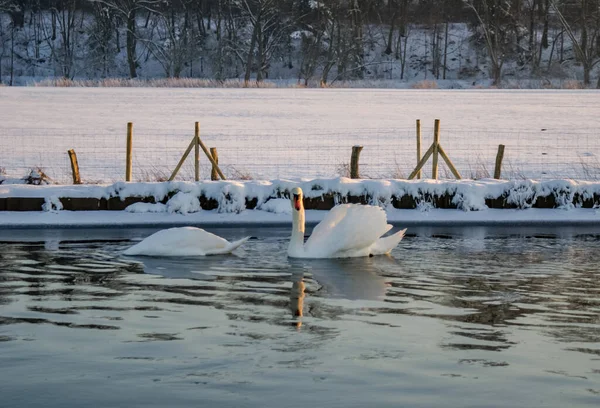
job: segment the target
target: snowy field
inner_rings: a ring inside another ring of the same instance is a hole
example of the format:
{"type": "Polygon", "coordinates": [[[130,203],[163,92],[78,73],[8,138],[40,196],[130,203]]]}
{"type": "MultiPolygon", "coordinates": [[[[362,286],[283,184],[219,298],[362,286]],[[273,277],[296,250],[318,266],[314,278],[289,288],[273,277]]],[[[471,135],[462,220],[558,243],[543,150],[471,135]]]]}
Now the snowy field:
{"type": "MultiPolygon", "coordinates": [[[[66,151],[72,147],[77,152],[83,182],[112,182],[124,179],[126,122],[134,122],[134,181],[157,181],[169,176],[193,135],[195,121],[201,122],[201,137],[208,147],[217,147],[222,168],[228,179],[263,179],[333,177],[346,174],[352,145],[364,145],[361,157],[361,175],[370,178],[406,178],[416,164],[415,119],[422,120],[423,153],[432,141],[434,119],[441,119],[441,143],[464,178],[483,178],[492,176],[498,143],[507,145],[502,177],[514,179],[543,179],[572,178],[590,180],[600,179],[600,141],[598,137],[600,93],[596,91],[434,90],[334,89],[177,89],[149,88],[72,88],[0,87],[0,167],[10,176],[23,176],[33,167],[40,167],[57,182],[69,183],[70,168],[66,151]]],[[[192,157],[188,157],[178,178],[188,180],[193,176],[192,157]]],[[[202,162],[202,178],[210,177],[206,158],[202,162]]],[[[444,165],[440,165],[440,178],[452,177],[444,165]]],[[[428,177],[432,166],[426,165],[424,177],[428,177]]]]}

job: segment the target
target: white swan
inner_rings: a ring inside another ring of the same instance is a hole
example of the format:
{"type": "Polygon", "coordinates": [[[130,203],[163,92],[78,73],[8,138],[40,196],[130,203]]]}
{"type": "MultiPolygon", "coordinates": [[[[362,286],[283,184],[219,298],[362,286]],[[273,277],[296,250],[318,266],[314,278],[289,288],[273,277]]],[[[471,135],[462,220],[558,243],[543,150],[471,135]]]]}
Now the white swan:
{"type": "Polygon", "coordinates": [[[246,237],[237,241],[230,242],[214,234],[208,232],[200,228],[192,227],[178,227],[163,230],[156,232],[137,244],[131,247],[124,252],[125,255],[168,256],[200,256],[230,253],[248,240],[251,237],[246,237]]]}
{"type": "Polygon", "coordinates": [[[387,254],[401,241],[404,236],[406,229],[386,237],[381,237],[393,227],[387,221],[385,211],[379,207],[366,205],[352,204],[339,205],[330,210],[323,220],[316,226],[308,240],[304,244],[305,220],[305,212],[303,204],[303,194],[301,188],[294,188],[291,192],[291,199],[293,222],[291,238],[288,250],[288,256],[294,258],[336,258],[355,257],[387,254]]]}

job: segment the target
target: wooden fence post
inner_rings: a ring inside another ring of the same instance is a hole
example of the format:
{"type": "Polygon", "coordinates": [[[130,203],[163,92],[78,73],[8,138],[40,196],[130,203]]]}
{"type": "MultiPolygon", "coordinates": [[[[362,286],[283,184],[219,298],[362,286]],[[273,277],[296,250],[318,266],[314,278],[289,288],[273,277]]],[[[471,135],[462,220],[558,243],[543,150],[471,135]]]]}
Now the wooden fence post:
{"type": "Polygon", "coordinates": [[[498,150],[495,163],[494,179],[500,179],[501,175],[501,170],[504,153],[505,147],[506,146],[501,144],[498,146],[498,150]]]}
{"type": "Polygon", "coordinates": [[[200,161],[199,163],[200,155],[200,148],[199,144],[200,136],[200,131],[199,122],[195,122],[195,139],[194,137],[195,145],[194,143],[195,151],[194,162],[195,176],[195,180],[197,183],[200,179],[200,161]]]}
{"type": "MultiPolygon", "coordinates": [[[[439,155],[444,160],[454,176],[460,180],[461,176],[460,174],[441,145],[439,140],[440,138],[440,119],[435,120],[434,140],[423,157],[419,159],[416,167],[408,177],[409,180],[413,179],[417,174],[420,174],[422,168],[430,157],[433,155],[432,166],[432,178],[437,180],[438,176],[438,167],[439,155]]],[[[417,119],[417,157],[420,158],[420,121],[417,119]]]]}
{"type": "Polygon", "coordinates": [[[77,157],[75,151],[71,149],[67,151],[70,159],[72,172],[73,182],[73,184],[81,184],[81,182],[78,164],[77,157]]]}
{"type": "Polygon", "coordinates": [[[440,133],[439,135],[440,127],[440,119],[435,119],[434,136],[433,148],[432,173],[432,177],[434,180],[438,180],[438,163],[439,143],[440,133]]]}
{"type": "MultiPolygon", "coordinates": [[[[216,168],[213,164],[211,171],[211,180],[216,181],[214,180],[219,180],[219,176],[216,168]]],[[[214,161],[218,164],[218,155],[217,150],[215,147],[211,147],[210,150],[211,155],[214,161]]]]}
{"type": "MultiPolygon", "coordinates": [[[[416,139],[417,147],[417,165],[421,160],[421,123],[419,119],[417,119],[416,122],[416,135],[417,141],[416,139]]],[[[416,174],[416,178],[421,179],[422,173],[420,169],[416,174]]]]}
{"type": "Polygon", "coordinates": [[[126,165],[126,173],[125,178],[127,182],[131,181],[132,173],[132,147],[133,127],[133,123],[128,121],[127,126],[127,130],[126,165]]]}
{"type": "Polygon", "coordinates": [[[454,176],[457,180],[461,180],[461,176],[460,174],[443,148],[440,143],[440,145],[438,145],[438,151],[443,160],[444,160],[454,176]]]}
{"type": "Polygon", "coordinates": [[[188,146],[186,150],[182,156],[176,167],[170,176],[168,181],[172,181],[175,177],[179,171],[185,160],[191,151],[194,146],[198,145],[199,141],[199,139],[195,137],[194,137],[188,146]]]}
{"type": "Polygon", "coordinates": [[[211,154],[204,144],[200,138],[198,138],[198,142],[200,145],[200,147],[203,151],[222,180],[226,180],[226,178],[220,169],[217,162],[214,160],[211,154]]]}
{"type": "Polygon", "coordinates": [[[359,173],[359,160],[360,152],[362,151],[363,147],[364,146],[360,146],[356,145],[352,147],[352,152],[350,166],[350,178],[354,179],[358,179],[360,178],[359,173]]]}

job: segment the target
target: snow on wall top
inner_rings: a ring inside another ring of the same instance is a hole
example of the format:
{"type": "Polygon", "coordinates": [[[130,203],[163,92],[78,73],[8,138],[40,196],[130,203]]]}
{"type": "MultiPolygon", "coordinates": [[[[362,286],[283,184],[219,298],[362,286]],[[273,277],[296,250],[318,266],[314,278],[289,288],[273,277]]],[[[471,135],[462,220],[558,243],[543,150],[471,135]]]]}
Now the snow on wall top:
{"type": "Polygon", "coordinates": [[[34,197],[53,199],[62,197],[79,198],[99,198],[154,197],[156,202],[165,201],[168,208],[182,208],[189,212],[199,208],[192,199],[203,196],[208,199],[214,199],[218,204],[218,212],[240,212],[246,208],[246,199],[256,199],[258,209],[271,199],[286,198],[289,190],[295,187],[302,188],[306,198],[317,198],[332,194],[336,203],[342,202],[347,196],[364,197],[369,204],[387,207],[391,202],[393,197],[411,196],[418,201],[424,201],[433,196],[452,196],[453,204],[465,211],[475,211],[487,209],[485,199],[505,198],[508,204],[513,204],[518,208],[529,208],[537,197],[554,196],[558,208],[572,208],[576,194],[583,199],[592,199],[595,195],[600,195],[600,182],[590,182],[571,180],[557,180],[539,181],[531,180],[507,181],[490,179],[474,180],[399,180],[395,179],[383,180],[357,180],[342,177],[329,179],[226,181],[135,183],[120,182],[108,185],[47,185],[39,186],[16,184],[0,184],[0,198],[13,197],[34,197]]]}

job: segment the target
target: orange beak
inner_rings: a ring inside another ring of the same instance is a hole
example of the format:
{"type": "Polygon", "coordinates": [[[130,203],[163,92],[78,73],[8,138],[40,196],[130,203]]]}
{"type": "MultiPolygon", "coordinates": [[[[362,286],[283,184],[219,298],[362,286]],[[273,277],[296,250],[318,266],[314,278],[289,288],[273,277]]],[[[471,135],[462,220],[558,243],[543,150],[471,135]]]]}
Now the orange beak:
{"type": "Polygon", "coordinates": [[[297,211],[300,211],[301,209],[301,201],[299,196],[295,194],[294,195],[294,206],[297,211]]]}

